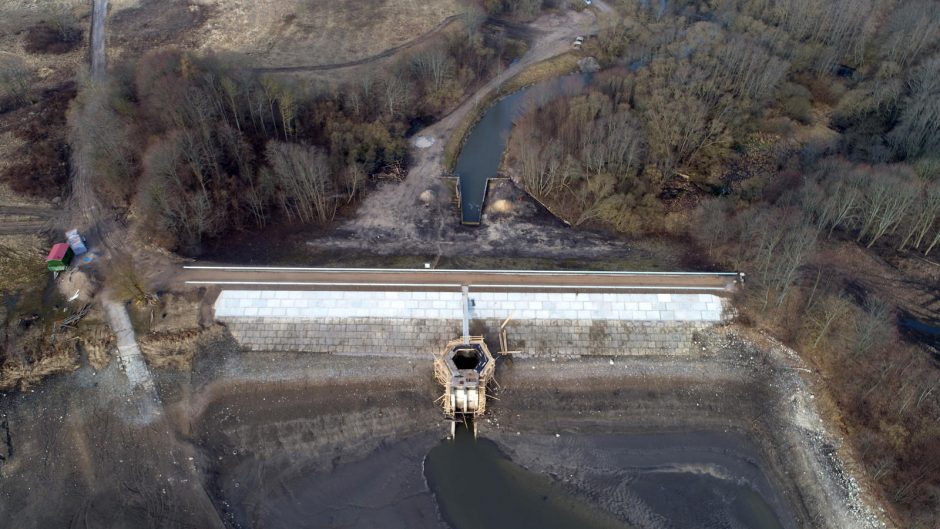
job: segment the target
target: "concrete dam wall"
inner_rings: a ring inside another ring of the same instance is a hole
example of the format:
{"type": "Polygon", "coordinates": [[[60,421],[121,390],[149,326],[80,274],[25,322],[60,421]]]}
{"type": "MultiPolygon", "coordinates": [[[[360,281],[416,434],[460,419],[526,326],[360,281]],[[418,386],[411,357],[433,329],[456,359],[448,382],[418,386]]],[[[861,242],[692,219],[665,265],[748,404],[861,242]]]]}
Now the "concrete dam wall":
{"type": "MultiPolygon", "coordinates": [[[[460,291],[260,290],[223,290],[215,303],[215,318],[227,326],[238,342],[248,349],[258,351],[274,350],[325,353],[427,357],[461,334],[463,299],[460,291]]],[[[484,291],[470,293],[471,334],[487,336],[497,351],[499,326],[507,318],[511,318],[507,327],[509,348],[525,355],[631,355],[692,354],[694,333],[723,321],[727,315],[724,298],[711,294],[688,293],[514,292],[484,291]]]]}

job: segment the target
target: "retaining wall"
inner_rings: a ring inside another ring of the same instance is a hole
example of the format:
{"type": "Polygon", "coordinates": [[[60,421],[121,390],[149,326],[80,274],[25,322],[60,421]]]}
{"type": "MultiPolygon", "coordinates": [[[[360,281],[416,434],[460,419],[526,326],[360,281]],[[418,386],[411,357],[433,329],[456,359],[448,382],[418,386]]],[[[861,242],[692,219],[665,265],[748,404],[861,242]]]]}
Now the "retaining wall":
{"type": "MultiPolygon", "coordinates": [[[[216,303],[216,319],[226,324],[240,344],[251,350],[277,350],[351,354],[377,354],[397,356],[427,356],[461,333],[462,297],[459,292],[271,291],[222,291],[216,303]]],[[[473,300],[471,333],[486,335],[494,350],[498,349],[497,333],[501,322],[511,316],[508,328],[510,348],[528,355],[617,355],[692,354],[694,333],[722,321],[725,312],[722,298],[706,294],[554,293],[515,292],[474,292],[469,296],[473,300]]]]}

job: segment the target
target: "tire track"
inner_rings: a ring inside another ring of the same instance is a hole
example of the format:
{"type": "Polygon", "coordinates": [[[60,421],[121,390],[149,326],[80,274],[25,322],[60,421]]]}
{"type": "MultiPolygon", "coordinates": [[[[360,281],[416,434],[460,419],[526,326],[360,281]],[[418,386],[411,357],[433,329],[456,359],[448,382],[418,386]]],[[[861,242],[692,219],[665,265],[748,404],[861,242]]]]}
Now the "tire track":
{"type": "Polygon", "coordinates": [[[422,35],[395,47],[389,48],[375,55],[351,61],[318,65],[304,65],[273,67],[260,67],[253,70],[264,73],[283,73],[333,70],[363,65],[389,57],[401,51],[425,42],[438,34],[457,20],[463,15],[458,14],[447,17],[430,31],[422,35]]]}

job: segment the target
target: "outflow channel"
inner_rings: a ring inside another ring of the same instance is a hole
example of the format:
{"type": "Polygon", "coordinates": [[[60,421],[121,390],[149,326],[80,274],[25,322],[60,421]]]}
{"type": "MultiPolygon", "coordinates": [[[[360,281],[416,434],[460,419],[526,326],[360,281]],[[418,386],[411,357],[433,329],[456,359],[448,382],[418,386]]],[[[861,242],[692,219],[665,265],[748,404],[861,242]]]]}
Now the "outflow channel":
{"type": "Polygon", "coordinates": [[[456,163],[455,171],[459,182],[462,223],[470,225],[480,224],[488,180],[496,176],[500,165],[513,122],[524,110],[528,101],[545,99],[578,93],[584,88],[588,77],[581,75],[568,75],[537,84],[513,93],[497,102],[488,109],[470,133],[456,163]]]}

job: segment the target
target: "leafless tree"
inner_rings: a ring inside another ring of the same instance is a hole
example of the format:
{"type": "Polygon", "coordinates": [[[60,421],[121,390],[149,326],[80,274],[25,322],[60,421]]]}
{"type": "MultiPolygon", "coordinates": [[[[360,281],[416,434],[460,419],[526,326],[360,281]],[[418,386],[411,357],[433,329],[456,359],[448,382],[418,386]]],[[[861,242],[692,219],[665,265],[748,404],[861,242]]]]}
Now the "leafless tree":
{"type": "Polygon", "coordinates": [[[831,329],[833,324],[839,322],[851,312],[852,303],[841,295],[836,295],[825,298],[816,314],[810,316],[816,327],[816,338],[813,343],[814,348],[818,347],[821,341],[827,336],[831,329]]]}
{"type": "Polygon", "coordinates": [[[452,60],[445,50],[435,47],[418,53],[412,57],[411,65],[416,77],[427,85],[431,91],[437,91],[442,89],[445,83],[453,74],[454,67],[452,60]]]}
{"type": "Polygon", "coordinates": [[[910,81],[910,95],[906,98],[899,124],[891,131],[891,141],[897,148],[911,157],[936,152],[940,147],[940,55],[935,55],[915,71],[910,81]]]}
{"type": "Polygon", "coordinates": [[[647,92],[641,95],[641,109],[644,116],[648,134],[650,154],[666,178],[671,177],[677,168],[693,161],[698,153],[704,148],[721,140],[725,133],[726,125],[722,120],[723,115],[713,115],[706,104],[688,92],[685,86],[658,86],[647,88],[647,92]]]}
{"type": "Polygon", "coordinates": [[[265,155],[270,167],[274,182],[278,190],[278,198],[282,207],[289,217],[295,217],[303,222],[314,222],[325,223],[333,218],[336,208],[336,202],[329,173],[329,165],[325,154],[317,148],[305,145],[273,141],[269,141],[265,150],[265,155]]]}
{"type": "Polygon", "coordinates": [[[468,36],[468,41],[471,42],[475,39],[487,17],[485,12],[475,5],[471,4],[461,17],[468,36]]]}
{"type": "Polygon", "coordinates": [[[893,310],[888,304],[881,300],[871,297],[866,303],[861,316],[855,319],[856,333],[854,347],[855,354],[866,354],[873,348],[881,345],[888,340],[892,332],[891,317],[893,310]]]}
{"type": "Polygon", "coordinates": [[[863,198],[859,208],[859,230],[857,241],[869,240],[866,246],[870,247],[889,231],[894,229],[904,218],[917,196],[918,190],[911,173],[898,175],[887,171],[877,175],[864,183],[863,198]]]}
{"type": "Polygon", "coordinates": [[[218,215],[214,208],[204,181],[200,181],[200,185],[193,187],[188,181],[191,175],[184,168],[187,164],[184,159],[182,140],[179,136],[174,135],[152,145],[145,154],[143,161],[144,169],[144,205],[157,216],[157,224],[164,232],[176,235],[184,244],[197,244],[205,234],[214,232],[218,215]]]}
{"type": "Polygon", "coordinates": [[[879,50],[887,60],[903,65],[911,65],[923,50],[928,49],[940,39],[940,13],[937,3],[929,0],[913,0],[899,3],[890,10],[890,15],[883,29],[885,36],[885,41],[879,50]]]}
{"type": "Polygon", "coordinates": [[[341,174],[341,179],[347,195],[347,203],[351,202],[357,195],[367,180],[367,176],[361,164],[353,162],[347,165],[341,174]]]}
{"type": "Polygon", "coordinates": [[[393,74],[386,77],[382,85],[382,93],[385,109],[390,116],[395,116],[401,112],[402,108],[408,101],[410,94],[410,88],[405,80],[398,75],[393,74]]]}
{"type": "Polygon", "coordinates": [[[906,233],[899,246],[899,250],[904,250],[908,245],[919,250],[925,242],[930,240],[930,235],[940,229],[940,182],[935,181],[924,185],[920,192],[916,202],[909,210],[908,218],[903,222],[906,226],[906,233]]]}

